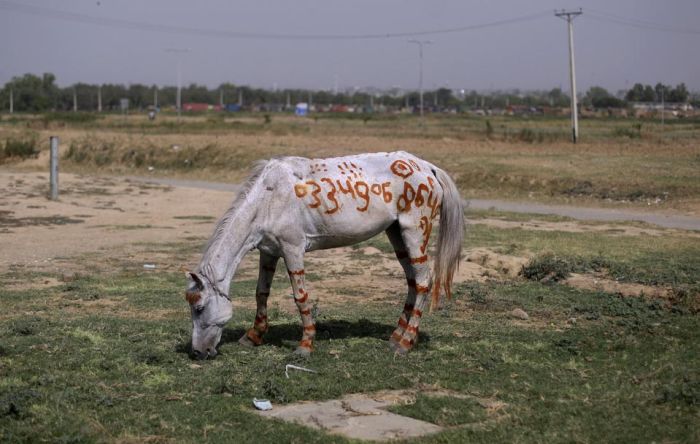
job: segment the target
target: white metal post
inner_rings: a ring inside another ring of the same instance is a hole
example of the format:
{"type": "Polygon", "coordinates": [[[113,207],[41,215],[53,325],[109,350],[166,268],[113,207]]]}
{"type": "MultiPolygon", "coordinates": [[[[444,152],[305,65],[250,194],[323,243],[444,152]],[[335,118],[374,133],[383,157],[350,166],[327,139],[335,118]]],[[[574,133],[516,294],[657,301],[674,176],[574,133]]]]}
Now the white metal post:
{"type": "Polygon", "coordinates": [[[573,37],[573,22],[574,18],[582,14],[582,10],[570,12],[563,11],[554,14],[558,17],[563,18],[567,21],[568,27],[569,58],[571,90],[571,113],[572,135],[572,141],[574,144],[577,142],[579,134],[578,127],[578,120],[577,97],[576,87],[575,66],[574,46],[573,37]]]}
{"type": "Polygon", "coordinates": [[[58,163],[59,155],[58,157],[59,139],[57,136],[51,136],[50,139],[50,200],[58,200],[58,163]]]}

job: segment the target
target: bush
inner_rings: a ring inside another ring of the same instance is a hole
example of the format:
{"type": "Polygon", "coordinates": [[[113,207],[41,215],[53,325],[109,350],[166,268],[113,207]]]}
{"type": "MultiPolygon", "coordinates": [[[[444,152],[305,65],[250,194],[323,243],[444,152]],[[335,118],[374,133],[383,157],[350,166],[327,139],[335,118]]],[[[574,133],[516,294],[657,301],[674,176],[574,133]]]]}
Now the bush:
{"type": "Polygon", "coordinates": [[[572,270],[572,265],[567,261],[554,255],[553,253],[543,253],[530,260],[527,264],[523,266],[521,273],[526,279],[543,282],[555,282],[567,278],[572,270]]]}
{"type": "Polygon", "coordinates": [[[10,138],[5,141],[4,149],[2,151],[2,157],[17,157],[23,159],[33,157],[37,157],[40,151],[36,148],[38,144],[38,136],[35,134],[29,134],[18,138],[10,138]]]}

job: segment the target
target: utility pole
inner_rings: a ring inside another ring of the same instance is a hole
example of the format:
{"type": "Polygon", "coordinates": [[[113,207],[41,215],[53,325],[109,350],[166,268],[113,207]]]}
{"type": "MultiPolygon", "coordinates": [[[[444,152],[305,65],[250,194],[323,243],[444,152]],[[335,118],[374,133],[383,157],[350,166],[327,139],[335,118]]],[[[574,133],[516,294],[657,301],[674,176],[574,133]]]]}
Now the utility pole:
{"type": "Polygon", "coordinates": [[[102,112],[102,98],[101,89],[101,85],[98,85],[98,92],[97,90],[98,95],[97,100],[98,98],[98,112],[102,112]]]}
{"type": "Polygon", "coordinates": [[[423,120],[424,110],[424,104],[423,81],[423,46],[426,45],[432,44],[432,41],[422,40],[409,40],[409,43],[417,44],[419,47],[419,82],[420,112],[420,116],[423,120]]]}
{"type": "Polygon", "coordinates": [[[238,95],[238,103],[239,107],[242,107],[243,105],[243,96],[242,89],[239,88],[238,95]]]}
{"type": "Polygon", "coordinates": [[[223,88],[220,88],[220,97],[219,99],[220,105],[223,109],[224,103],[224,93],[223,88]]]}
{"type": "Polygon", "coordinates": [[[178,55],[177,64],[177,91],[176,102],[178,121],[180,121],[181,113],[181,62],[182,54],[189,52],[189,49],[173,48],[169,48],[165,50],[166,52],[175,53],[178,55]]]}
{"type": "Polygon", "coordinates": [[[77,92],[75,86],[73,89],[73,112],[77,112],[77,92]]]}
{"type": "Polygon", "coordinates": [[[154,104],[154,108],[157,109],[158,107],[158,89],[157,85],[154,85],[154,98],[153,100],[154,104]]]}
{"type": "Polygon", "coordinates": [[[10,89],[10,101],[9,106],[10,104],[9,110],[10,114],[13,114],[14,110],[14,104],[13,89],[10,89]]]}
{"type": "Polygon", "coordinates": [[[575,65],[574,51],[573,34],[573,21],[577,16],[582,15],[582,8],[577,11],[568,11],[562,10],[558,12],[556,10],[554,15],[567,21],[568,25],[569,60],[570,70],[571,92],[571,109],[572,131],[572,142],[575,144],[578,138],[578,116],[576,90],[575,65]]]}

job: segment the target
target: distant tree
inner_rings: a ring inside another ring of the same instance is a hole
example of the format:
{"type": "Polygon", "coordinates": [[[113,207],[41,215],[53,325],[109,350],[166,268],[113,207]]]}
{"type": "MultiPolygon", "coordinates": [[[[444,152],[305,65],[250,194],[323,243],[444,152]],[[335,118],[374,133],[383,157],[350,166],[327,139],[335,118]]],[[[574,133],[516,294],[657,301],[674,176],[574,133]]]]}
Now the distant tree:
{"type": "Polygon", "coordinates": [[[673,90],[669,91],[669,97],[668,101],[672,102],[681,103],[687,102],[689,97],[689,93],[684,83],[680,83],[680,84],[676,86],[673,90]]]}
{"type": "Polygon", "coordinates": [[[624,107],[625,103],[621,100],[613,96],[605,89],[599,86],[592,86],[583,98],[583,104],[587,106],[591,106],[594,108],[617,108],[624,107]]]}
{"type": "Polygon", "coordinates": [[[46,73],[41,77],[31,74],[26,74],[20,77],[15,77],[2,88],[2,97],[9,101],[10,90],[13,94],[14,108],[16,111],[37,112],[45,111],[56,107],[56,103],[59,93],[58,87],[55,84],[55,76],[50,73],[46,73]]]}

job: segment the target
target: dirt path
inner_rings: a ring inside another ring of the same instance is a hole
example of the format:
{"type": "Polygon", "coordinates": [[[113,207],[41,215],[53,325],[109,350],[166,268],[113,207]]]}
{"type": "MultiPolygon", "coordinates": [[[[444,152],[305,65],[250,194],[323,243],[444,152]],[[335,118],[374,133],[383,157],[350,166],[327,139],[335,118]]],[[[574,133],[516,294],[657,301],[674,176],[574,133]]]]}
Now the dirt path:
{"type": "MultiPolygon", "coordinates": [[[[570,217],[578,220],[607,222],[620,221],[640,221],[666,228],[700,231],[700,217],[687,216],[683,215],[665,214],[632,210],[625,210],[541,204],[533,202],[514,202],[498,200],[471,199],[466,201],[469,207],[475,209],[491,209],[518,213],[539,214],[549,214],[570,217]]],[[[197,188],[224,191],[234,191],[238,190],[238,185],[215,182],[197,181],[159,178],[128,177],[135,181],[141,181],[177,187],[197,188]]]]}

